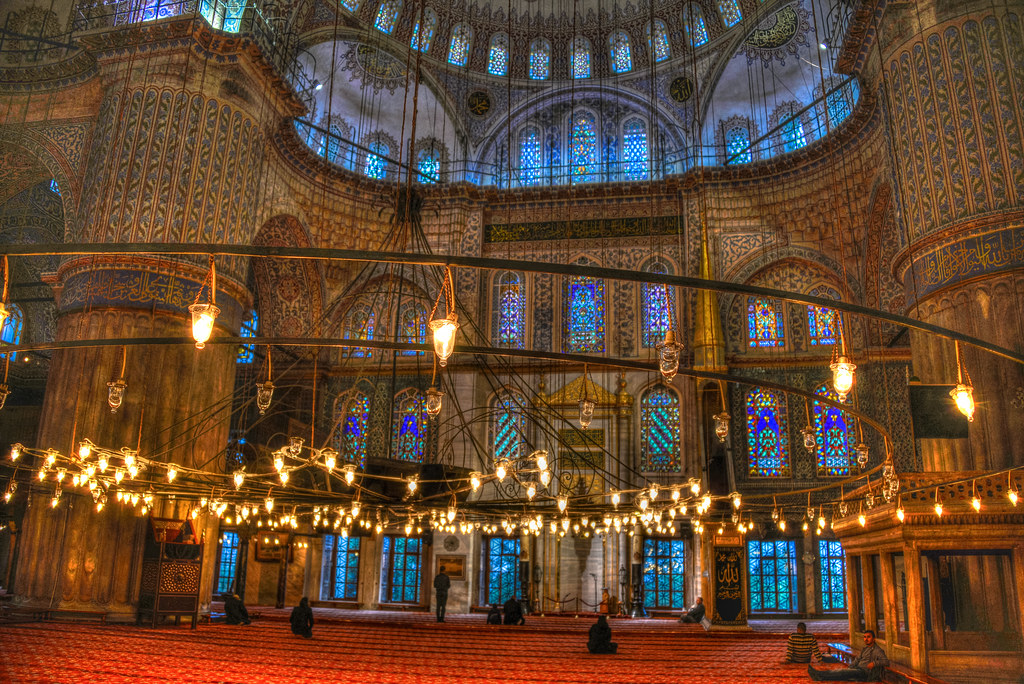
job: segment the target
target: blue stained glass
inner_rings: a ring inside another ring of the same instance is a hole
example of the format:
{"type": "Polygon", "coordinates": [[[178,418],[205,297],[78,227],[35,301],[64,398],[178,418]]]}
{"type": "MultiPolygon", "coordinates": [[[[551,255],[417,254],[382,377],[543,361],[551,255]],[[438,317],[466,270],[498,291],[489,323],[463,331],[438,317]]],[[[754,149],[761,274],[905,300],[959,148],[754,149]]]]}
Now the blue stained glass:
{"type": "MultiPolygon", "coordinates": [[[[362,540],[358,537],[344,536],[337,538],[337,545],[334,551],[334,579],[330,598],[334,600],[356,600],[358,591],[359,561],[362,540]]],[[[325,548],[327,544],[327,538],[334,535],[325,535],[325,548]]]]}
{"type": "Polygon", "coordinates": [[[364,173],[369,177],[376,179],[381,179],[385,178],[387,171],[387,162],[385,158],[390,152],[388,145],[377,141],[373,141],[367,146],[370,151],[367,154],[364,169],[364,173]]]}
{"type": "Polygon", "coordinates": [[[808,305],[808,328],[811,345],[835,345],[837,340],[839,322],[837,312],[833,309],[808,305]]]}
{"type": "Polygon", "coordinates": [[[652,50],[654,56],[655,62],[660,62],[668,59],[671,55],[669,42],[665,23],[660,20],[656,20],[653,25],[653,37],[650,25],[648,27],[648,38],[649,46],[652,50]]]}
{"type": "MultiPolygon", "coordinates": [[[[258,325],[259,321],[257,311],[251,310],[241,326],[240,335],[242,337],[254,338],[258,336],[258,325]]],[[[239,363],[250,363],[254,361],[255,355],[255,344],[243,344],[240,348],[236,360],[239,363]]]]}
{"type": "Polygon", "coordinates": [[[750,589],[750,607],[752,612],[795,612],[797,605],[796,550],[794,541],[790,540],[780,541],[748,541],[748,574],[750,589]]]}
{"type": "MultiPolygon", "coordinates": [[[[408,303],[403,306],[399,316],[400,329],[398,338],[399,342],[422,344],[427,344],[427,312],[421,305],[412,303],[408,303]]],[[[424,355],[425,351],[409,350],[402,350],[401,355],[409,356],[424,355]]]]}
{"type": "Polygon", "coordinates": [[[227,32],[237,33],[240,28],[241,19],[245,8],[246,0],[231,0],[214,2],[210,0],[202,0],[200,4],[200,13],[212,27],[227,32]]]}
{"type": "Polygon", "coordinates": [[[503,389],[491,401],[491,444],[493,451],[493,457],[496,461],[503,459],[513,459],[523,456],[525,451],[524,445],[526,422],[526,401],[522,394],[515,390],[503,389]]]}
{"type": "Polygon", "coordinates": [[[737,0],[719,0],[718,4],[718,8],[726,28],[734,26],[742,20],[743,16],[737,0]]]}
{"type": "Polygon", "coordinates": [[[546,39],[539,39],[531,42],[529,58],[529,77],[534,80],[544,80],[549,77],[550,59],[551,50],[550,45],[546,39]]]}
{"type": "Polygon", "coordinates": [[[773,300],[750,297],[748,301],[748,346],[753,347],[783,347],[785,342],[783,318],[778,313],[773,300]]]}
{"type": "MultiPolygon", "coordinates": [[[[854,429],[854,422],[848,413],[817,401],[813,405],[816,448],[818,466],[817,471],[819,476],[847,476],[851,475],[850,462],[850,449],[855,442],[854,429]]],[[[815,393],[832,401],[842,403],[837,393],[827,383],[818,387],[815,393]]]]}
{"type": "Polygon", "coordinates": [[[749,163],[753,160],[750,148],[750,136],[749,129],[744,126],[736,126],[728,130],[725,135],[726,153],[726,164],[740,164],[749,163]]]}
{"type": "Polygon", "coordinates": [[[664,386],[654,386],[643,394],[640,405],[641,413],[641,471],[650,472],[679,472],[681,467],[679,430],[680,420],[679,400],[675,392],[664,386]]]}
{"type": "Polygon", "coordinates": [[[336,124],[330,124],[329,129],[329,133],[324,142],[323,154],[327,160],[334,164],[343,165],[344,161],[342,151],[342,141],[344,137],[344,133],[341,127],[336,124]]]}
{"type": "Polygon", "coordinates": [[[829,117],[830,127],[835,128],[851,114],[851,107],[846,95],[845,88],[843,88],[830,93],[826,97],[826,105],[829,117]]]}
{"type": "Polygon", "coordinates": [[[646,180],[648,176],[648,165],[649,157],[646,124],[642,119],[634,118],[626,122],[623,128],[623,146],[622,155],[624,179],[628,181],[646,180]]]}
{"type": "Polygon", "coordinates": [[[687,36],[691,46],[696,47],[706,44],[709,40],[709,36],[702,10],[697,6],[691,3],[684,12],[683,21],[687,36]]]}
{"type": "MultiPolygon", "coordinates": [[[[367,304],[356,304],[346,317],[343,332],[343,337],[348,339],[373,340],[375,329],[375,311],[367,304]]],[[[342,347],[342,354],[353,357],[368,357],[373,355],[373,350],[369,348],[357,347],[342,347]]]]}
{"type": "Polygon", "coordinates": [[[563,299],[564,319],[564,346],[566,352],[604,352],[604,280],[580,276],[570,276],[567,280],[563,299]]]}
{"type": "Polygon", "coordinates": [[[402,6],[402,0],[385,0],[380,6],[374,22],[375,28],[387,34],[392,33],[396,25],[402,6]]]}
{"type": "Polygon", "coordinates": [[[523,186],[537,185],[541,179],[541,167],[542,163],[540,138],[538,130],[531,126],[522,132],[520,136],[520,175],[523,186]]]}
{"type": "Polygon", "coordinates": [[[370,397],[368,393],[356,392],[338,404],[339,415],[335,417],[340,423],[335,447],[343,459],[358,463],[361,468],[365,466],[367,446],[367,434],[369,426],[370,412],[370,397]]]}
{"type": "Polygon", "coordinates": [[[846,611],[845,570],[845,553],[840,542],[820,539],[819,545],[820,578],[821,584],[822,606],[824,611],[846,611]]]}
{"type": "Polygon", "coordinates": [[[61,191],[60,191],[58,183],[55,179],[51,179],[49,186],[50,191],[58,195],[61,195],[61,191]]]}
{"type": "Polygon", "coordinates": [[[508,38],[504,33],[494,34],[491,40],[488,59],[488,73],[495,76],[506,76],[508,67],[508,38]]]}
{"type": "Polygon", "coordinates": [[[472,30],[467,24],[459,24],[454,28],[451,39],[448,58],[448,62],[457,66],[465,66],[468,58],[472,34],[472,30]]]}
{"type": "Polygon", "coordinates": [[[181,0],[144,0],[141,13],[141,21],[147,21],[161,19],[179,15],[182,12],[183,4],[181,0]]]}
{"type": "Polygon", "coordinates": [[[584,38],[577,38],[573,41],[572,54],[572,73],[574,79],[587,78],[591,77],[591,52],[590,43],[584,38]]]}
{"type": "Polygon", "coordinates": [[[492,605],[501,605],[506,601],[519,595],[519,565],[520,543],[519,539],[510,539],[498,537],[485,538],[484,546],[486,555],[485,562],[487,583],[485,603],[492,605]]]}
{"type": "MultiPolygon", "coordinates": [[[[671,288],[666,291],[666,286],[662,284],[643,283],[641,287],[641,305],[643,321],[642,332],[642,345],[646,348],[652,348],[664,339],[666,332],[671,329],[675,314],[675,291],[671,288]]],[[[662,274],[668,274],[669,270],[666,265],[659,261],[655,261],[647,267],[648,272],[662,274]]]]}
{"type": "Polygon", "coordinates": [[[224,531],[221,536],[217,567],[217,594],[236,593],[235,581],[237,573],[237,562],[239,547],[239,535],[233,531],[224,531]]]}
{"type": "Polygon", "coordinates": [[[685,541],[677,539],[644,539],[642,564],[644,595],[644,605],[649,608],[678,610],[685,607],[685,541]]]}
{"type": "Polygon", "coordinates": [[[632,70],[632,61],[630,39],[626,33],[620,31],[613,34],[610,38],[610,47],[612,71],[615,73],[625,73],[632,70]]]}
{"type": "Polygon", "coordinates": [[[784,122],[781,131],[781,136],[784,152],[791,152],[806,146],[807,142],[805,137],[801,120],[797,116],[789,115],[784,122]]]}
{"type": "Polygon", "coordinates": [[[759,388],[748,393],[746,401],[747,425],[747,435],[749,454],[749,475],[759,477],[781,477],[790,475],[790,466],[788,456],[788,440],[785,417],[779,395],[759,388]]]}
{"type": "Polygon", "coordinates": [[[410,388],[397,394],[395,400],[392,437],[392,457],[399,460],[414,462],[423,462],[425,454],[426,436],[428,425],[428,416],[425,409],[425,396],[417,390],[410,388]]]}
{"type": "Polygon", "coordinates": [[[525,333],[526,301],[522,275],[509,271],[501,273],[495,280],[493,307],[497,314],[495,324],[494,345],[499,346],[520,349],[525,348],[525,333]]]}
{"type": "Polygon", "coordinates": [[[417,603],[419,599],[419,587],[421,575],[421,565],[420,560],[421,546],[418,538],[409,538],[392,535],[387,535],[382,546],[382,574],[386,581],[382,582],[382,600],[399,603],[417,603]]]}
{"type": "MultiPolygon", "coordinates": [[[[0,343],[5,343],[9,345],[16,345],[20,344],[22,336],[24,319],[24,315],[20,306],[8,303],[7,307],[8,311],[8,315],[0,329],[0,343]]],[[[0,353],[0,360],[8,359],[13,362],[17,357],[16,352],[7,352],[5,353],[0,353]]]]}
{"type": "Polygon", "coordinates": [[[356,12],[359,8],[360,4],[360,0],[341,0],[341,5],[351,12],[356,12]]]}
{"type": "Polygon", "coordinates": [[[418,180],[423,183],[436,183],[440,176],[440,156],[437,151],[433,149],[420,151],[417,163],[418,180]]]}
{"type": "Polygon", "coordinates": [[[593,115],[587,112],[579,112],[573,117],[570,140],[570,173],[573,184],[594,182],[598,180],[597,171],[597,136],[595,120],[593,115]]]}
{"type": "Polygon", "coordinates": [[[421,52],[428,52],[431,46],[437,23],[437,17],[433,10],[427,8],[423,10],[422,24],[423,28],[421,33],[421,21],[417,19],[413,32],[410,44],[410,47],[421,52]]]}

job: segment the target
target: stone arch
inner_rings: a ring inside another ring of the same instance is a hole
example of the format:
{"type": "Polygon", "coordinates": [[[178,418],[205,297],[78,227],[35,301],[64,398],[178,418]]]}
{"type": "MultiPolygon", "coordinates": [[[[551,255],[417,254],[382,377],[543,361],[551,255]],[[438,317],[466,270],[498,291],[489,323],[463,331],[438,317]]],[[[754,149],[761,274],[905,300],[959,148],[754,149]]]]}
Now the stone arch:
{"type": "MultiPolygon", "coordinates": [[[[41,130],[23,129],[18,137],[0,132],[0,202],[0,206],[20,193],[44,181],[55,179],[60,188],[64,223],[60,241],[73,241],[77,224],[77,204],[82,190],[77,170],[57,140],[61,138],[61,128],[74,128],[73,132],[66,134],[84,137],[84,127],[58,127],[45,134],[41,130]]],[[[81,155],[82,138],[75,143],[76,154],[81,155]]]]}
{"type": "MultiPolygon", "coordinates": [[[[263,334],[267,336],[318,336],[322,329],[324,283],[320,265],[309,259],[253,258],[252,269],[260,308],[259,313],[263,326],[263,334]]],[[[280,247],[287,246],[309,247],[312,243],[305,228],[293,215],[278,215],[269,219],[258,231],[253,241],[254,246],[280,247]]]]}

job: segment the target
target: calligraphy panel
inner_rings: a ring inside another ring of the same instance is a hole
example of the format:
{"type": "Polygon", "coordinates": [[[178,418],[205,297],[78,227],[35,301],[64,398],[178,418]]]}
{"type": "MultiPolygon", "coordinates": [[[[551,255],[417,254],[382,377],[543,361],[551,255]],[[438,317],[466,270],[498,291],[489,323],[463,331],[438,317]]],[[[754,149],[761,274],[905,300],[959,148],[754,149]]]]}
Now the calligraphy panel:
{"type": "Polygon", "coordinates": [[[725,625],[745,625],[747,621],[742,584],[743,546],[714,546],[714,608],[713,623],[725,625]]]}

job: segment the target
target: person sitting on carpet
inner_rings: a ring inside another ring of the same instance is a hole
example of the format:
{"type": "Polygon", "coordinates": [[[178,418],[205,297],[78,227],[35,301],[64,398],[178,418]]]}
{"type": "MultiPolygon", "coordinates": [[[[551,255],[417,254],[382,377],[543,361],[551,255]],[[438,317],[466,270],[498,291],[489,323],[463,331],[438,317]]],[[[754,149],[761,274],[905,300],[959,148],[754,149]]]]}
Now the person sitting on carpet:
{"type": "Polygon", "coordinates": [[[502,624],[502,617],[501,608],[496,604],[493,603],[487,616],[487,624],[494,625],[498,625],[502,624]]]}
{"type": "Polygon", "coordinates": [[[677,621],[681,623],[700,623],[704,617],[706,611],[702,597],[697,596],[695,604],[677,621]]]}
{"type": "Polygon", "coordinates": [[[503,624],[508,625],[524,625],[525,623],[521,604],[517,598],[511,597],[503,604],[504,616],[503,624]]]}
{"type": "Polygon", "coordinates": [[[617,652],[617,643],[611,641],[612,632],[605,615],[599,615],[597,623],[591,626],[589,633],[589,639],[587,645],[588,649],[591,654],[613,654],[617,652]]]}
{"type": "Polygon", "coordinates": [[[820,652],[816,639],[813,634],[808,634],[806,630],[806,624],[800,621],[797,625],[797,631],[789,636],[787,643],[787,653],[783,663],[810,663],[812,656],[817,660],[821,662],[823,656],[820,652]]]}
{"type": "Polygon", "coordinates": [[[240,598],[237,594],[224,594],[224,606],[226,617],[226,623],[232,625],[249,625],[251,622],[246,608],[240,598]]]}
{"type": "Polygon", "coordinates": [[[291,627],[293,634],[309,639],[312,638],[313,614],[307,597],[303,597],[298,605],[293,610],[290,617],[291,627]]]}
{"type": "Polygon", "coordinates": [[[889,665],[889,661],[885,653],[875,642],[875,635],[873,630],[865,630],[863,637],[865,646],[857,657],[852,660],[849,668],[833,670],[818,670],[809,665],[808,673],[812,680],[817,681],[879,681],[885,667],[889,665]]]}

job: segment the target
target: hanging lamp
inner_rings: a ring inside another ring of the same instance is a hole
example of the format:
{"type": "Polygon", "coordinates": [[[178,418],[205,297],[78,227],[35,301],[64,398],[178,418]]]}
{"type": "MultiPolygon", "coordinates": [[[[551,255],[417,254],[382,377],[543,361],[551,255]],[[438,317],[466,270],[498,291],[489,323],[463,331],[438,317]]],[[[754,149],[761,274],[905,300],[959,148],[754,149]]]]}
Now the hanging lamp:
{"type": "Polygon", "coordinates": [[[206,284],[205,280],[197,293],[195,302],[189,306],[192,322],[192,334],[195,341],[195,347],[200,350],[204,348],[206,343],[211,337],[215,321],[221,310],[215,305],[216,283],[215,263],[212,254],[209,259],[210,269],[207,279],[210,283],[210,299],[208,303],[199,303],[199,299],[206,284]]]}
{"type": "Polygon", "coordinates": [[[433,332],[434,349],[439,364],[444,368],[454,349],[456,333],[459,327],[457,314],[454,310],[454,292],[450,267],[446,266],[444,272],[441,291],[434,305],[429,326],[433,332]],[[446,313],[444,317],[435,319],[433,317],[437,310],[441,297],[445,297],[446,313]]]}
{"type": "Polygon", "coordinates": [[[973,387],[968,373],[963,367],[962,358],[959,341],[954,340],[957,369],[957,384],[949,393],[954,400],[959,411],[965,416],[969,422],[973,422],[975,410],[975,403],[973,397],[973,387]]]}

